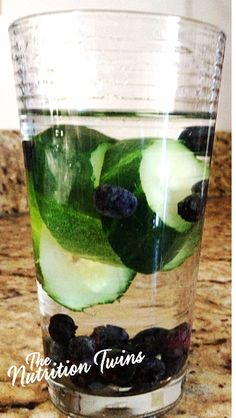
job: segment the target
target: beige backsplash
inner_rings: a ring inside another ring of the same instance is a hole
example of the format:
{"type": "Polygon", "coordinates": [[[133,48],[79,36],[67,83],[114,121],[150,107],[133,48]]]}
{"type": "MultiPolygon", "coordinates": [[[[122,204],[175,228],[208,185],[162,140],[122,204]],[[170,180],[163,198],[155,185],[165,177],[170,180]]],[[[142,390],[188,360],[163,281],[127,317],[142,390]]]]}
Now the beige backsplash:
{"type": "MultiPolygon", "coordinates": [[[[23,166],[23,157],[21,145],[21,137],[19,132],[3,130],[0,133],[0,214],[9,213],[22,213],[28,211],[27,204],[24,169],[23,166]]],[[[216,134],[210,183],[209,192],[209,197],[229,196],[231,193],[231,133],[227,132],[217,132],[216,134]]]]}

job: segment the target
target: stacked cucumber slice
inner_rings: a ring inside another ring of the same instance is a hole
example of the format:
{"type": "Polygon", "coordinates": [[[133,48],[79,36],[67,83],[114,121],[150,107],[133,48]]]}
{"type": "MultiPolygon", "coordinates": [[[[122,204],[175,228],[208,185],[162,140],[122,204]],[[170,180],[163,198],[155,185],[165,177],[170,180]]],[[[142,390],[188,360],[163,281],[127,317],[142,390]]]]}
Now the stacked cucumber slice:
{"type": "Polygon", "coordinates": [[[151,274],[157,271],[167,271],[175,268],[193,254],[201,235],[202,221],[188,222],[178,214],[178,203],[189,195],[194,184],[208,178],[209,170],[202,161],[198,160],[192,151],[179,141],[170,139],[166,140],[150,138],[117,141],[92,129],[81,126],[62,125],[52,127],[32,139],[29,154],[25,148],[25,155],[31,160],[28,169],[28,190],[35,252],[42,278],[42,286],[49,296],[62,305],[74,310],[80,310],[102,303],[109,303],[119,299],[129,286],[137,272],[151,274]],[[125,217],[110,216],[97,210],[95,198],[96,191],[105,185],[125,192],[124,196],[132,195],[137,203],[134,212],[125,217]]]}

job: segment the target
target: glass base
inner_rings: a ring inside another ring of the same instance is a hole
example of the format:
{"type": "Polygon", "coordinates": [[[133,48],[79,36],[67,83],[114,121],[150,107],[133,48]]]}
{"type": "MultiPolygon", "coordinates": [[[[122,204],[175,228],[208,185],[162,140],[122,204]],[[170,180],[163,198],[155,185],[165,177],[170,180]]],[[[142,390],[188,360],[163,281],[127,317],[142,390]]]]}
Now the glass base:
{"type": "Polygon", "coordinates": [[[185,373],[168,384],[151,392],[135,395],[117,397],[92,395],[73,390],[52,380],[48,381],[50,398],[54,405],[62,412],[69,417],[79,418],[80,417],[95,417],[106,418],[114,417],[118,418],[133,417],[157,417],[162,415],[175,406],[182,396],[185,379],[185,373]]]}

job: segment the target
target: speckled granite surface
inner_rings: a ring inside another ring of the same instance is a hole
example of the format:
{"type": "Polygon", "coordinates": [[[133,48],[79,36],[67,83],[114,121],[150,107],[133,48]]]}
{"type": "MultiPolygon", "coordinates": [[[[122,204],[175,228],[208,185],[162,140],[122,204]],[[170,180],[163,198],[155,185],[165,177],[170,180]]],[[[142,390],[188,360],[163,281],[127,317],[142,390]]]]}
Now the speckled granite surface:
{"type": "MultiPolygon", "coordinates": [[[[230,345],[231,294],[230,271],[230,199],[226,197],[210,199],[208,203],[199,275],[196,303],[194,327],[185,394],[180,404],[171,412],[165,415],[165,418],[227,418],[231,417],[230,406],[230,345]]],[[[63,418],[49,402],[45,383],[39,383],[23,388],[19,386],[12,387],[6,372],[10,365],[15,364],[20,366],[28,353],[34,351],[42,351],[34,271],[32,249],[28,215],[22,215],[15,217],[0,217],[0,357],[0,417],[5,418],[63,418]]]]}
{"type": "Polygon", "coordinates": [[[16,131],[1,131],[0,133],[0,213],[22,213],[27,211],[27,203],[25,181],[23,157],[20,133],[16,131]]]}

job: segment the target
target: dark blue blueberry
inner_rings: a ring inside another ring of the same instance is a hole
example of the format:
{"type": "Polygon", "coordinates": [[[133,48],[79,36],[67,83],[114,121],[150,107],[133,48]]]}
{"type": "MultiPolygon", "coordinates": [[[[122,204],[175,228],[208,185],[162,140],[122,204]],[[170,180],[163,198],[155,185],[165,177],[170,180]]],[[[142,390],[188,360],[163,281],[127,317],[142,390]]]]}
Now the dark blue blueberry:
{"type": "Polygon", "coordinates": [[[191,126],[193,127],[188,127],[181,132],[178,139],[186,145],[189,149],[195,153],[195,155],[203,156],[208,155],[206,156],[211,156],[213,147],[215,129],[213,127],[203,126],[191,126]]]}
{"type": "Polygon", "coordinates": [[[114,349],[118,349],[125,350],[127,353],[136,355],[137,356],[140,351],[142,351],[138,345],[133,344],[131,340],[127,341],[129,342],[122,343],[118,343],[114,345],[111,347],[110,348],[114,349]]]}
{"type": "Polygon", "coordinates": [[[168,330],[162,328],[154,327],[152,328],[146,329],[138,333],[132,340],[132,344],[136,345],[138,351],[142,351],[146,356],[155,356],[163,352],[163,348],[165,344],[166,339],[168,332],[168,330]]]}
{"type": "Polygon", "coordinates": [[[147,358],[143,360],[143,361],[138,367],[133,379],[132,385],[134,388],[138,388],[140,390],[144,390],[152,387],[158,384],[163,378],[165,374],[165,365],[163,361],[156,358],[147,358]]]}
{"type": "Polygon", "coordinates": [[[173,377],[177,376],[181,370],[182,370],[186,363],[187,359],[187,354],[183,354],[182,356],[175,358],[170,357],[166,356],[162,356],[162,360],[165,364],[166,369],[165,373],[164,378],[173,377]]]}
{"type": "Polygon", "coordinates": [[[94,340],[90,337],[84,336],[76,336],[78,337],[71,338],[69,342],[68,349],[68,353],[71,363],[76,364],[87,362],[92,362],[94,357],[95,351],[95,344],[94,340]]]}
{"type": "MultiPolygon", "coordinates": [[[[67,345],[63,345],[55,342],[56,341],[52,341],[49,349],[48,356],[52,361],[53,362],[51,363],[56,362],[57,364],[61,363],[65,365],[67,364],[66,361],[67,359],[68,361],[68,354],[67,345]]],[[[52,364],[52,367],[54,367],[54,365],[52,364]]]]}
{"type": "Polygon", "coordinates": [[[195,193],[186,197],[186,198],[179,202],[177,206],[178,210],[178,214],[180,215],[183,220],[190,222],[196,222],[203,218],[204,214],[205,207],[205,203],[204,199],[202,199],[200,195],[195,193]]]}
{"type": "Polygon", "coordinates": [[[169,331],[165,342],[164,352],[165,356],[172,358],[182,357],[183,355],[188,353],[189,348],[190,344],[191,332],[191,326],[187,323],[185,322],[174,328],[169,331]]]}
{"type": "Polygon", "coordinates": [[[96,351],[103,349],[109,348],[116,345],[120,344],[127,343],[129,339],[129,336],[127,332],[122,328],[118,326],[112,325],[108,325],[104,326],[99,326],[95,328],[94,328],[93,332],[90,336],[94,339],[96,346],[96,351]]]}
{"type": "Polygon", "coordinates": [[[130,217],[135,211],[137,207],[137,198],[129,191],[121,187],[112,185],[104,184],[104,185],[97,187],[94,193],[94,202],[96,210],[101,214],[108,217],[119,219],[130,217]]]}
{"type": "Polygon", "coordinates": [[[83,370],[80,374],[79,372],[72,376],[70,378],[73,384],[79,387],[84,387],[88,388],[90,386],[94,387],[102,385],[102,380],[99,371],[99,369],[96,365],[92,364],[90,369],[87,373],[83,370]]]}
{"type": "Polygon", "coordinates": [[[208,187],[209,181],[205,179],[205,180],[200,181],[194,184],[191,189],[192,193],[197,194],[199,194],[206,202],[208,187]]]}
{"type": "Polygon", "coordinates": [[[69,342],[70,338],[74,337],[77,327],[74,322],[72,318],[67,315],[63,314],[56,314],[50,318],[50,323],[48,329],[50,335],[52,339],[56,342],[60,344],[66,344],[69,342]]]}
{"type": "Polygon", "coordinates": [[[128,352],[124,350],[118,349],[112,349],[111,351],[107,352],[105,366],[102,374],[100,370],[101,375],[105,381],[109,384],[113,384],[117,386],[128,387],[135,374],[137,366],[131,362],[135,360],[135,355],[128,352]],[[117,359],[124,361],[126,363],[118,364],[116,363],[117,359]],[[111,367],[106,367],[109,365],[111,367]],[[109,363],[106,362],[109,361],[109,363]]]}

